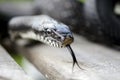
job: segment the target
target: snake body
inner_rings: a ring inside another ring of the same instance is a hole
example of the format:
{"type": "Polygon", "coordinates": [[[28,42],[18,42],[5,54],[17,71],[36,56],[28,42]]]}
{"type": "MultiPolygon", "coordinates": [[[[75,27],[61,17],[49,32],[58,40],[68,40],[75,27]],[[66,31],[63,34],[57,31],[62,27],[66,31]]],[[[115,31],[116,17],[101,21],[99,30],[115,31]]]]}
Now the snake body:
{"type": "Polygon", "coordinates": [[[62,23],[58,22],[50,17],[45,15],[39,15],[37,16],[26,16],[16,17],[10,20],[9,25],[9,31],[12,38],[14,38],[18,36],[19,36],[25,39],[31,39],[35,40],[40,41],[47,44],[51,46],[58,47],[68,47],[68,49],[71,53],[73,60],[73,67],[75,63],[79,66],[75,56],[70,46],[70,45],[74,40],[72,33],[67,25],[66,25],[62,23]]]}

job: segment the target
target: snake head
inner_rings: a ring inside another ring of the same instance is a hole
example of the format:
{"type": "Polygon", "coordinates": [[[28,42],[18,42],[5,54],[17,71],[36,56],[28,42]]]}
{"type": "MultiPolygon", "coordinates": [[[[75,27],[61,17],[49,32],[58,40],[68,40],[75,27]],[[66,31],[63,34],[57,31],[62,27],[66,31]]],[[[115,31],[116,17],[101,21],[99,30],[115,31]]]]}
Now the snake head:
{"type": "Polygon", "coordinates": [[[44,28],[40,31],[43,31],[41,33],[43,34],[39,36],[41,36],[41,41],[48,44],[49,45],[56,47],[65,47],[67,45],[72,43],[74,39],[72,34],[68,26],[62,23],[54,22],[55,21],[51,22],[45,22],[42,24],[42,28],[44,28]],[[45,39],[42,39],[43,38],[45,39]]]}

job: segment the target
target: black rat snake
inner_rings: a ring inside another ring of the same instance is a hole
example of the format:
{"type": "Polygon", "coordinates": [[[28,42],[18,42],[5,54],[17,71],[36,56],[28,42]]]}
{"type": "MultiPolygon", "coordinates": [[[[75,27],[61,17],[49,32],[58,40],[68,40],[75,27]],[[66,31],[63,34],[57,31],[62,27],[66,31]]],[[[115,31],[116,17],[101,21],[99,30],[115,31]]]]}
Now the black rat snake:
{"type": "Polygon", "coordinates": [[[35,40],[40,41],[47,44],[51,46],[63,48],[61,47],[67,47],[71,54],[73,59],[73,68],[75,64],[76,63],[79,68],[81,68],[78,63],[74,53],[70,45],[74,40],[72,33],[67,25],[64,24],[56,21],[56,20],[53,19],[48,16],[44,15],[39,15],[37,16],[27,16],[15,17],[10,20],[9,25],[9,31],[11,38],[15,38],[14,39],[18,36],[20,36],[22,38],[27,39],[31,39],[35,40]]]}

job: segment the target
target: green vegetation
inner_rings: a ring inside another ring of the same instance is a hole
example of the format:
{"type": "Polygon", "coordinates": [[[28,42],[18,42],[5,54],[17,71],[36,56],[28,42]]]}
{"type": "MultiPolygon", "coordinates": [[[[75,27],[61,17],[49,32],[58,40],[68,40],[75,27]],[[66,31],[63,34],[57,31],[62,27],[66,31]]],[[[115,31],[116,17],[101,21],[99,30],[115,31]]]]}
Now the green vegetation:
{"type": "Polygon", "coordinates": [[[77,0],[80,1],[78,2],[85,3],[86,0],[77,0]]]}
{"type": "Polygon", "coordinates": [[[10,54],[15,61],[21,66],[22,66],[23,58],[23,56],[19,54],[12,53],[10,54]]]}
{"type": "Polygon", "coordinates": [[[27,2],[32,1],[34,0],[0,0],[0,2],[27,2]]]}

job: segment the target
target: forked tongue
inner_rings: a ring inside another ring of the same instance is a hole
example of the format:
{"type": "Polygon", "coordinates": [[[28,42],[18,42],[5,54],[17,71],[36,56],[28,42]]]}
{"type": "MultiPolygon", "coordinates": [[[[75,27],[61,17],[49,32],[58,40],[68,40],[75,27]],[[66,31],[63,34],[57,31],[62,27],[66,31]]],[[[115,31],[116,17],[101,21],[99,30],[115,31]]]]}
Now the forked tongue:
{"type": "Polygon", "coordinates": [[[73,66],[72,71],[73,69],[75,65],[75,64],[81,69],[82,69],[79,65],[74,53],[70,45],[68,45],[66,46],[70,53],[72,57],[73,61],[73,66]]]}

